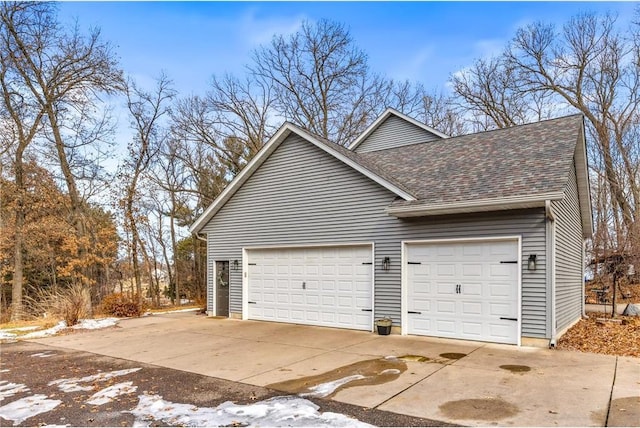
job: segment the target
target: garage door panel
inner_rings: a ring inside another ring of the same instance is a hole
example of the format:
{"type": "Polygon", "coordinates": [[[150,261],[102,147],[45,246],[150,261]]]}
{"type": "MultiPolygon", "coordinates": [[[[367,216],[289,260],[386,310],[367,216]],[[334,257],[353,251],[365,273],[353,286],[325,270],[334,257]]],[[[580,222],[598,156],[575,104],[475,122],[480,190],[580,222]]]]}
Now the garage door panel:
{"type": "MultiPolygon", "coordinates": [[[[482,282],[470,282],[464,278],[461,278],[461,282],[460,287],[461,293],[465,296],[470,296],[481,297],[483,293],[484,289],[482,282]]],[[[474,280],[478,280],[475,277],[474,280]]]]}
{"type": "Polygon", "coordinates": [[[407,333],[414,334],[448,337],[506,343],[517,343],[517,322],[499,319],[504,318],[517,318],[517,308],[519,264],[499,262],[518,260],[518,240],[488,240],[488,241],[406,244],[406,270],[408,311],[417,313],[407,313],[407,333]]]}
{"type": "Polygon", "coordinates": [[[344,246],[346,247],[296,248],[269,250],[248,250],[249,266],[249,301],[255,301],[256,305],[249,304],[249,318],[256,319],[370,330],[372,326],[372,312],[362,312],[362,309],[372,309],[372,251],[370,246],[344,246]],[[267,287],[276,288],[275,300],[272,295],[265,299],[267,287]]]}

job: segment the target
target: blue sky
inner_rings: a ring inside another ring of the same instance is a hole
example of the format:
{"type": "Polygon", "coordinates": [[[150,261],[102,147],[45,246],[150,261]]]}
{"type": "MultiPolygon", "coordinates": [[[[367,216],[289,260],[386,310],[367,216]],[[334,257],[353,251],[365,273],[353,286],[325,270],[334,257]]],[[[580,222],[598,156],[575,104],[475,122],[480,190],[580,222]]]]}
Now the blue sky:
{"type": "Polygon", "coordinates": [[[298,29],[302,21],[326,18],[344,23],[349,28],[355,43],[367,53],[373,71],[395,78],[420,81],[429,89],[444,88],[449,75],[469,65],[475,58],[499,51],[521,26],[539,20],[561,24],[574,14],[586,11],[611,11],[619,14],[619,21],[623,26],[631,18],[637,3],[630,2],[338,2],[70,2],[59,4],[60,18],[68,23],[76,19],[81,27],[100,26],[104,38],[114,44],[123,69],[142,84],[149,84],[163,69],[172,79],[181,95],[204,93],[212,75],[226,72],[241,74],[252,50],[263,44],[267,44],[275,33],[291,33],[298,29]]]}

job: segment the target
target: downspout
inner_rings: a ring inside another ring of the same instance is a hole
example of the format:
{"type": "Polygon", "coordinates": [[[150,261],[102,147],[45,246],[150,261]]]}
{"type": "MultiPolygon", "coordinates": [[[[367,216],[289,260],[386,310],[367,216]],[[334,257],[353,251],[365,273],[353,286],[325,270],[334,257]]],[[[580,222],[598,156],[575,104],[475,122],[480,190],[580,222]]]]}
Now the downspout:
{"type": "Polygon", "coordinates": [[[585,268],[586,246],[586,240],[583,239],[582,252],[582,285],[581,292],[582,316],[583,320],[588,318],[586,311],[586,307],[585,303],[586,299],[585,292],[585,268]]]}
{"type": "Polygon", "coordinates": [[[196,238],[202,241],[207,242],[207,239],[201,235],[197,232],[195,232],[194,235],[196,238]]]}
{"type": "Polygon", "coordinates": [[[545,213],[547,221],[547,249],[549,253],[546,258],[550,261],[550,265],[548,261],[546,266],[550,267],[549,272],[547,272],[551,287],[550,300],[551,312],[550,316],[551,328],[551,337],[549,345],[550,348],[555,348],[557,343],[556,316],[556,298],[555,261],[555,218],[550,200],[545,200],[545,213]]]}

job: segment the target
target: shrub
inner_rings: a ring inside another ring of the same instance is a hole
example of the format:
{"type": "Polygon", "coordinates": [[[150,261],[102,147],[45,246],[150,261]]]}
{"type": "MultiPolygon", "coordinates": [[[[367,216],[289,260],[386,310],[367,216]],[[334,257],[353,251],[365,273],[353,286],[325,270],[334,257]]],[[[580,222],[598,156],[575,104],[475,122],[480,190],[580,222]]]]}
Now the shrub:
{"type": "Polygon", "coordinates": [[[139,317],[145,312],[146,308],[144,302],[140,303],[134,297],[133,299],[126,295],[121,293],[115,293],[108,295],[102,300],[101,305],[102,310],[105,314],[120,317],[139,317]]]}
{"type": "Polygon", "coordinates": [[[33,297],[26,297],[25,302],[32,310],[34,313],[41,314],[55,318],[64,320],[68,327],[75,325],[81,318],[85,318],[88,314],[90,306],[90,296],[88,290],[84,287],[80,285],[73,285],[67,288],[60,288],[42,289],[33,297]]]}

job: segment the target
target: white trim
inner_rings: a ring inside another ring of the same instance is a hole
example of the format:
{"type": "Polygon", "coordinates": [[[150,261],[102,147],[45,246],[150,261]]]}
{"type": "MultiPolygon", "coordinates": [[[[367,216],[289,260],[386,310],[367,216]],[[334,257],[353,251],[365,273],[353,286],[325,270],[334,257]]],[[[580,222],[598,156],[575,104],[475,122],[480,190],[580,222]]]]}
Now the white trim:
{"type": "Polygon", "coordinates": [[[245,320],[249,319],[248,315],[249,309],[248,291],[249,287],[248,282],[248,256],[247,249],[243,247],[242,250],[242,319],[245,320]]]}
{"type": "Polygon", "coordinates": [[[248,311],[249,313],[249,301],[248,296],[249,286],[248,267],[249,269],[248,252],[251,251],[285,249],[331,248],[329,247],[371,247],[371,267],[372,271],[371,290],[371,333],[375,328],[375,242],[371,241],[367,242],[343,243],[292,244],[256,246],[242,247],[242,264],[243,268],[242,277],[242,320],[249,320],[248,311]]]}
{"type": "Polygon", "coordinates": [[[373,245],[373,241],[359,241],[354,243],[349,242],[345,243],[342,242],[338,243],[319,243],[297,244],[276,244],[256,246],[251,246],[243,247],[243,250],[250,250],[273,249],[291,249],[302,248],[300,249],[309,248],[336,247],[363,246],[368,246],[373,245]]]}
{"type": "Polygon", "coordinates": [[[217,316],[217,283],[216,285],[217,270],[216,261],[212,259],[212,269],[211,267],[212,275],[212,290],[213,288],[212,296],[212,300],[211,304],[212,308],[212,314],[209,314],[209,316],[217,316]]]}
{"type": "Polygon", "coordinates": [[[449,137],[449,136],[434,129],[425,124],[418,121],[392,108],[387,108],[373,123],[348,146],[348,149],[353,151],[365,140],[387,119],[392,115],[394,115],[424,130],[444,139],[449,137]]]}
{"type": "Polygon", "coordinates": [[[312,135],[291,123],[285,122],[277,132],[215,199],[199,217],[198,217],[188,230],[192,233],[199,233],[206,224],[246,181],[292,132],[369,178],[407,201],[415,201],[415,197],[383,178],[370,171],[361,165],[321,142],[312,135]]]}
{"type": "Polygon", "coordinates": [[[479,237],[457,238],[443,238],[416,240],[405,240],[401,241],[401,316],[402,323],[401,330],[402,335],[408,335],[407,327],[408,319],[407,313],[408,307],[408,287],[406,267],[406,245],[421,244],[456,243],[473,242],[481,241],[486,242],[513,241],[517,242],[518,263],[517,290],[517,316],[518,316],[516,337],[517,341],[516,346],[521,346],[522,332],[522,278],[523,274],[522,269],[522,235],[507,235],[505,236],[493,236],[479,237]]]}
{"type": "Polygon", "coordinates": [[[372,261],[371,266],[371,276],[372,280],[371,289],[371,331],[375,333],[375,321],[376,317],[375,306],[375,268],[376,264],[375,253],[375,242],[371,242],[372,251],[371,258],[372,261]]]}
{"type": "Polygon", "coordinates": [[[562,199],[564,193],[560,192],[553,192],[539,195],[484,199],[477,200],[435,204],[426,203],[406,206],[388,207],[385,210],[388,214],[400,218],[409,217],[449,214],[504,210],[523,208],[528,208],[541,207],[545,206],[545,201],[562,199]]]}

